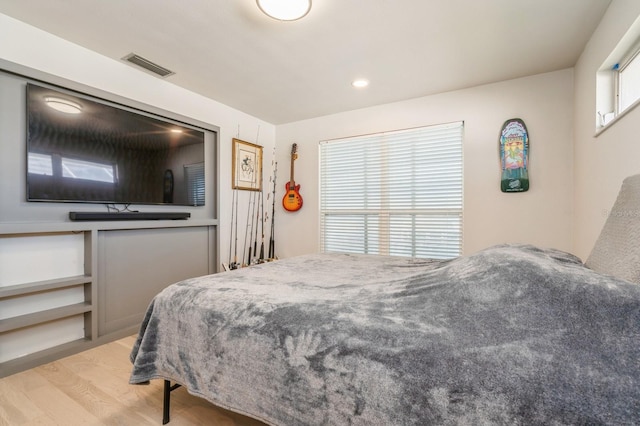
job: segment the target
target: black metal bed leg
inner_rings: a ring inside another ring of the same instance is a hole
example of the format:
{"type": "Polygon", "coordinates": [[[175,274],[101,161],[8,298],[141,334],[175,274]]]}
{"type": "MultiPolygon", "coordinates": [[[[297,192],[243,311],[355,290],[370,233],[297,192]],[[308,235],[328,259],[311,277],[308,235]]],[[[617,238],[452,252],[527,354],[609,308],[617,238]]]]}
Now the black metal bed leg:
{"type": "Polygon", "coordinates": [[[170,395],[171,389],[170,391],[171,386],[169,380],[164,380],[164,387],[163,410],[163,425],[167,424],[170,420],[170,395]]]}
{"type": "Polygon", "coordinates": [[[170,422],[170,393],[174,390],[180,387],[181,385],[177,383],[172,386],[170,380],[164,380],[164,384],[163,407],[163,426],[170,422]]]}

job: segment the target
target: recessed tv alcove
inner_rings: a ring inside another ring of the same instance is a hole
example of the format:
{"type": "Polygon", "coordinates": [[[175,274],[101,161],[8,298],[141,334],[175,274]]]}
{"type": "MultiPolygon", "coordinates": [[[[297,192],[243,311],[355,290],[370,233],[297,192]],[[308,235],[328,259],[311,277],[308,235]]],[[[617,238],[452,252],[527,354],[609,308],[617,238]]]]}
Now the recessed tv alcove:
{"type": "Polygon", "coordinates": [[[28,83],[27,88],[27,201],[117,204],[160,204],[182,206],[203,206],[205,202],[205,135],[203,130],[159,116],[108,102],[72,91],[64,91],[28,83]]]}

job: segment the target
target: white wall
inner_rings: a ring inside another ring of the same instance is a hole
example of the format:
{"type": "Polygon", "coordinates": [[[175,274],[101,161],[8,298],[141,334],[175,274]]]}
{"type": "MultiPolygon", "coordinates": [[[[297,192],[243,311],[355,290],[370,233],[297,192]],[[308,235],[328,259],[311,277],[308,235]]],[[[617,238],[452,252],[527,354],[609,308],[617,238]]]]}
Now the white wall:
{"type": "MultiPolygon", "coordinates": [[[[219,127],[220,159],[220,225],[220,234],[221,260],[225,262],[228,252],[231,194],[231,156],[232,138],[236,137],[254,143],[259,130],[259,139],[257,143],[264,146],[265,165],[270,164],[275,140],[275,126],[215,101],[171,84],[171,78],[163,80],[124,63],[103,56],[4,15],[0,15],[0,59],[133,100],[219,127]]],[[[0,193],[5,185],[16,185],[18,178],[14,177],[0,182],[0,193]]]]}
{"type": "MultiPolygon", "coordinates": [[[[9,61],[212,124],[220,127],[221,190],[220,201],[221,260],[225,260],[228,253],[231,192],[231,140],[240,129],[240,138],[252,142],[260,125],[260,144],[264,146],[265,191],[270,193],[269,180],[272,147],[277,141],[279,169],[276,214],[276,253],[282,257],[318,251],[317,143],[325,139],[460,120],[465,120],[465,182],[464,253],[471,253],[489,245],[509,241],[527,242],[569,250],[583,257],[588,254],[605,219],[602,212],[611,206],[623,177],[640,171],[637,162],[640,146],[634,140],[640,109],[636,109],[598,137],[594,138],[595,72],[640,13],[640,2],[633,0],[614,0],[574,70],[566,70],[302,121],[277,127],[212,100],[172,85],[169,80],[162,80],[0,14],[0,38],[14,42],[0,44],[0,58],[9,61]],[[521,194],[502,194],[498,188],[499,168],[497,156],[498,131],[504,120],[514,117],[524,118],[531,135],[531,190],[521,194]],[[300,156],[296,164],[296,176],[305,200],[303,210],[288,214],[279,206],[285,183],[288,178],[289,151],[292,142],[298,142],[300,156]]],[[[4,180],[0,185],[12,184],[4,180]]]]}
{"type": "Polygon", "coordinates": [[[295,164],[296,183],[300,183],[304,204],[299,212],[289,213],[279,207],[276,224],[276,251],[282,257],[318,251],[318,141],[368,133],[463,120],[465,124],[464,145],[464,234],[463,253],[468,254],[491,245],[507,242],[521,242],[568,250],[572,248],[571,224],[572,220],[573,162],[572,158],[573,72],[569,69],[550,73],[338,114],[276,126],[277,159],[279,164],[278,185],[278,198],[283,197],[285,183],[289,178],[289,156],[292,143],[297,142],[299,157],[295,164]],[[529,192],[504,194],[500,190],[500,167],[498,157],[498,136],[504,120],[521,117],[528,127],[531,140],[530,171],[531,186],[529,192]]]}
{"type": "Polygon", "coordinates": [[[635,108],[596,137],[595,134],[596,72],[636,20],[640,19],[640,0],[613,0],[597,29],[594,33],[574,69],[575,114],[574,125],[574,160],[575,164],[574,187],[574,235],[573,252],[585,259],[588,256],[606,219],[606,213],[614,202],[623,179],[630,175],[640,173],[640,108],[635,108]]]}

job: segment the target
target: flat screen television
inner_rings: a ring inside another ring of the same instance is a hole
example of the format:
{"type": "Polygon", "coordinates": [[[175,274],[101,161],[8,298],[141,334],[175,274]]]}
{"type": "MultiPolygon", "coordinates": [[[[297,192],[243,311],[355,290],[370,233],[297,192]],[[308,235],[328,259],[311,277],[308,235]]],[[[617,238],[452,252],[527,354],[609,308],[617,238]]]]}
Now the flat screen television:
{"type": "Polygon", "coordinates": [[[185,206],[202,206],[205,202],[204,150],[205,138],[203,130],[148,113],[110,103],[78,93],[58,90],[29,83],[27,87],[27,201],[117,204],[161,204],[185,206]]]}

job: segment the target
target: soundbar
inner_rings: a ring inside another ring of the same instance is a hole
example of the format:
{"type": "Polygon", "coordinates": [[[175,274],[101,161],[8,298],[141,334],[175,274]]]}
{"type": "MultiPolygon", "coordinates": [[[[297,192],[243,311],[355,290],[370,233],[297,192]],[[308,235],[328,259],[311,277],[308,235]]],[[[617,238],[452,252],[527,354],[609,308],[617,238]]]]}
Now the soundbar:
{"type": "Polygon", "coordinates": [[[69,218],[73,221],[112,221],[135,220],[181,220],[190,218],[190,213],[186,212],[69,212],[69,218]]]}

